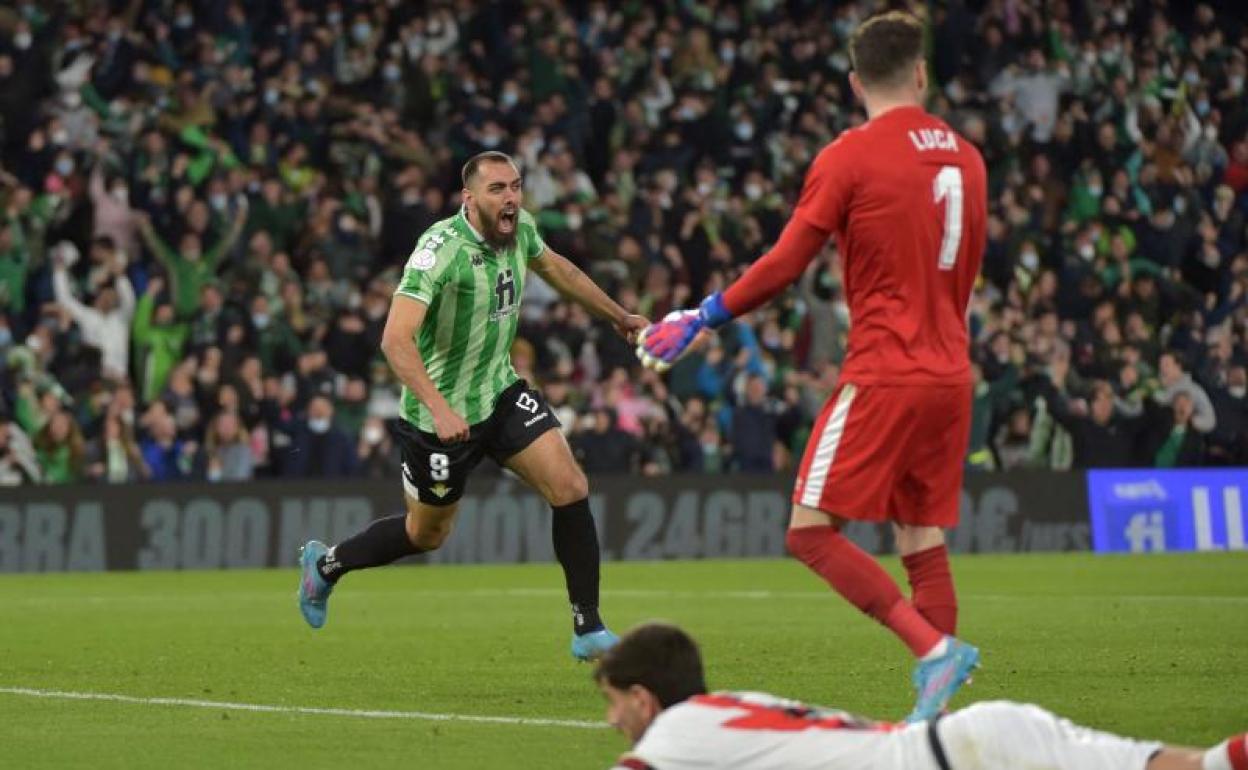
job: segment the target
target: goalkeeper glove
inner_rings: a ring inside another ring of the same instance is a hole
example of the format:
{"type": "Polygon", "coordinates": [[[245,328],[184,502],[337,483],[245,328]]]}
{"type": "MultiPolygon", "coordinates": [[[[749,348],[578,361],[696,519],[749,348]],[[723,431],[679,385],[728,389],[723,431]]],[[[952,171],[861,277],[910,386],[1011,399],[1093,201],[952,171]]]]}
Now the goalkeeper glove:
{"type": "Polygon", "coordinates": [[[725,324],[733,317],[724,304],[722,294],[717,292],[705,298],[696,310],[672,311],[660,322],[652,325],[642,332],[638,339],[637,354],[643,365],[658,372],[665,371],[684,354],[703,329],[715,329],[725,324]]]}

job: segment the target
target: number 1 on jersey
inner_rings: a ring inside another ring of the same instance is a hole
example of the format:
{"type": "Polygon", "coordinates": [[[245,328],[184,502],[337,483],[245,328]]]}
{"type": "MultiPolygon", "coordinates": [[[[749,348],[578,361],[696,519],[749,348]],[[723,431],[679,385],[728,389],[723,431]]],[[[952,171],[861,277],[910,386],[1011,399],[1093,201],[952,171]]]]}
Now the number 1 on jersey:
{"type": "Polygon", "coordinates": [[[956,166],[943,166],[935,177],[933,188],[935,203],[945,202],[944,232],[939,257],[938,264],[939,270],[952,270],[955,266],[962,234],[963,210],[963,182],[961,170],[956,166]]]}

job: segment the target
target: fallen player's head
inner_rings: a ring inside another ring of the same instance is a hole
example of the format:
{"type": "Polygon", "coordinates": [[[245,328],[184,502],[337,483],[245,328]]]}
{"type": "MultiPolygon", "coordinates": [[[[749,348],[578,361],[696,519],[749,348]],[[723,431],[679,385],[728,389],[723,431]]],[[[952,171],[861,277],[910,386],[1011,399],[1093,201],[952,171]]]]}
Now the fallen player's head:
{"type": "Polygon", "coordinates": [[[594,673],[594,678],[608,703],[607,721],[636,743],[654,719],[665,709],[707,691],[699,649],[693,639],[678,627],[662,623],[645,623],[632,629],[599,660],[594,673]]]}
{"type": "Polygon", "coordinates": [[[903,11],[891,11],[870,18],[855,30],[849,41],[849,52],[852,63],[851,86],[860,99],[875,97],[919,97],[926,91],[927,81],[923,52],[923,26],[917,18],[903,11]]]}

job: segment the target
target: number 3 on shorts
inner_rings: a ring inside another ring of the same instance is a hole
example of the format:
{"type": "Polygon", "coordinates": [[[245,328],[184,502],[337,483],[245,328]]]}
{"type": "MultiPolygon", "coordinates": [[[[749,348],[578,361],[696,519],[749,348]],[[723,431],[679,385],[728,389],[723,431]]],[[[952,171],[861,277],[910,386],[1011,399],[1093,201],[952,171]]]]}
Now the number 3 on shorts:
{"type": "Polygon", "coordinates": [[[963,180],[961,170],[958,166],[943,166],[935,177],[933,188],[935,203],[945,200],[944,232],[939,257],[938,265],[940,270],[952,270],[955,266],[962,234],[963,214],[963,180]]]}
{"type": "Polygon", "coordinates": [[[434,453],[430,455],[430,462],[431,476],[432,480],[440,482],[448,479],[450,474],[449,465],[449,456],[443,453],[434,453]]]}
{"type": "Polygon", "coordinates": [[[536,413],[539,407],[539,401],[527,392],[522,392],[516,402],[517,407],[530,413],[536,413]]]}

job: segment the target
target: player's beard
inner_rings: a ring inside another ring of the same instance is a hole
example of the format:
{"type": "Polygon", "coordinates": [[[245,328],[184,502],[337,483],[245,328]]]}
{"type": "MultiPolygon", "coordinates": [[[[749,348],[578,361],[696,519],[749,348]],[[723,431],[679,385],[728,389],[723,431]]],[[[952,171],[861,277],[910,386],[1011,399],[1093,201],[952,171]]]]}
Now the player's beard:
{"type": "Polygon", "coordinates": [[[477,209],[480,218],[483,236],[494,248],[508,249],[514,245],[518,229],[519,207],[511,210],[501,209],[493,216],[481,208],[477,209]],[[504,217],[504,213],[509,213],[510,217],[504,217]],[[509,222],[509,227],[503,224],[509,222]]]}

